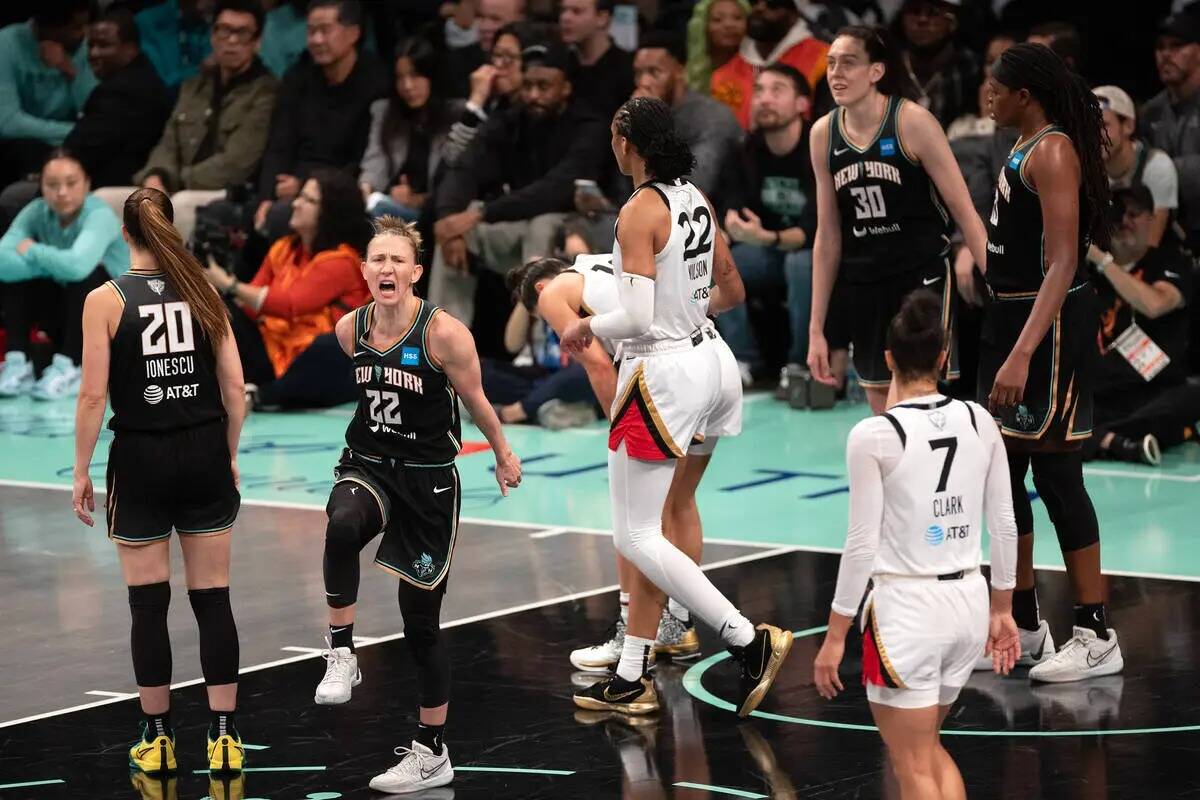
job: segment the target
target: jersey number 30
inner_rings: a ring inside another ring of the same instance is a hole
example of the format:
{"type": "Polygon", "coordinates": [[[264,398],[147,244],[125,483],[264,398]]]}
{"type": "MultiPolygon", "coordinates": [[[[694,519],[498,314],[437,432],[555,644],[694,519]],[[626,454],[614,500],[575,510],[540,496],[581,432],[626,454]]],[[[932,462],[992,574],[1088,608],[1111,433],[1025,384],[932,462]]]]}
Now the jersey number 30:
{"type": "Polygon", "coordinates": [[[139,318],[150,318],[142,333],[142,348],[144,356],[156,356],[168,353],[189,352],[195,350],[192,319],[189,306],[184,302],[177,301],[163,304],[151,304],[138,306],[139,318]]]}
{"type": "Polygon", "coordinates": [[[887,211],[881,187],[876,185],[862,187],[853,187],[848,190],[856,202],[855,213],[857,219],[864,219],[883,218],[887,216],[887,211]]]}

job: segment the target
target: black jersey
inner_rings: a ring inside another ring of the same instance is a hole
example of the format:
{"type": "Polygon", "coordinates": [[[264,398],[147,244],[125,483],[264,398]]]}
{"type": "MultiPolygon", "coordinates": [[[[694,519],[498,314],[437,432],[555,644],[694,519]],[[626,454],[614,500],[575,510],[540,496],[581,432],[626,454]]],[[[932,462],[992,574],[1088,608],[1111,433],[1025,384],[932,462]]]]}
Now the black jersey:
{"type": "Polygon", "coordinates": [[[906,100],[891,96],[878,131],[864,150],[857,147],[843,135],[843,109],[835,109],[829,116],[828,166],[833,179],[841,224],[841,252],[840,273],[846,280],[857,283],[872,282],[926,267],[949,252],[951,230],[949,216],[935,187],[923,167],[909,156],[901,139],[898,120],[900,111],[906,100]]]}
{"type": "Polygon", "coordinates": [[[125,303],[121,317],[110,344],[109,393],[113,414],[108,426],[115,431],[166,431],[187,428],[226,417],[216,374],[216,357],[212,345],[188,305],[176,291],[164,273],[148,274],[128,272],[109,282],[125,303]]]}
{"type": "MultiPolygon", "coordinates": [[[[1031,152],[1048,135],[1067,135],[1058,127],[1048,126],[1027,141],[1014,146],[999,175],[994,195],[993,207],[987,223],[988,239],[986,281],[995,291],[1006,293],[1025,293],[1039,291],[1046,271],[1044,230],[1041,204],[1037,192],[1025,181],[1025,167],[1031,152]]],[[[1079,266],[1085,265],[1089,239],[1081,224],[1079,235],[1079,266]]]]}
{"type": "Polygon", "coordinates": [[[358,454],[394,459],[402,463],[427,465],[451,463],[460,449],[461,430],[456,394],[445,373],[428,358],[427,331],[430,322],[440,308],[423,300],[407,333],[385,351],[377,351],[368,342],[374,302],[355,310],[354,375],[359,394],[357,407],[346,433],[347,446],[358,454]]]}

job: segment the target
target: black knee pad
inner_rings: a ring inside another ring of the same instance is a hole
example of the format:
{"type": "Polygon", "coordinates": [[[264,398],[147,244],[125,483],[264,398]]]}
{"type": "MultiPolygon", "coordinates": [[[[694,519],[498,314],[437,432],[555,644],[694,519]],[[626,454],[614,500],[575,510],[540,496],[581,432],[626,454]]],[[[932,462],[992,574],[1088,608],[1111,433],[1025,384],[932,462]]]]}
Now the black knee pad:
{"type": "Polygon", "coordinates": [[[172,661],[167,622],[171,591],[169,581],[146,585],[128,586],[128,595],[131,612],[131,651],[137,685],[145,687],[169,685],[171,681],[172,661]]]}
{"type": "Polygon", "coordinates": [[[404,634],[417,667],[418,700],[421,707],[434,708],[448,702],[450,687],[450,665],[447,648],[440,632],[440,609],[445,584],[431,591],[417,588],[402,582],[397,593],[404,622],[404,634]]]}
{"type": "Polygon", "coordinates": [[[1008,461],[1014,514],[1018,536],[1032,535],[1033,531],[1033,517],[1032,506],[1025,485],[1025,475],[1029,467],[1030,459],[1028,455],[1008,453],[1008,461]]]}
{"type": "Polygon", "coordinates": [[[1099,541],[1098,523],[1094,507],[1084,485],[1082,469],[1082,454],[1078,451],[1057,453],[1036,453],[1032,459],[1033,478],[1034,484],[1046,507],[1064,553],[1075,551],[1094,545],[1099,541]]]}
{"type": "Polygon", "coordinates": [[[238,635],[231,607],[228,587],[189,590],[189,597],[199,629],[201,664],[206,685],[222,685],[236,683],[238,679],[239,649],[238,635]]]}
{"type": "Polygon", "coordinates": [[[370,492],[358,484],[346,482],[335,485],[326,508],[328,517],[323,564],[326,593],[328,605],[334,608],[344,608],[356,603],[359,584],[359,553],[366,544],[380,532],[383,522],[378,504],[370,492]]]}

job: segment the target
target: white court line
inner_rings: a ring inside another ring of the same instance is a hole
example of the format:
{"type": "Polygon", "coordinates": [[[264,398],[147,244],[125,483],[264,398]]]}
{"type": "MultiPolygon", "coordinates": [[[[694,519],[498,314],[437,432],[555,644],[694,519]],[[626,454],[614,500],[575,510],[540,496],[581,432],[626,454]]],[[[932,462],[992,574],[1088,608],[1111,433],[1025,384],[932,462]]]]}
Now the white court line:
{"type": "MultiPolygon", "coordinates": [[[[442,629],[451,628],[589,597],[618,590],[618,586],[614,584],[597,588],[522,604],[446,622],[441,625],[442,629]]],[[[8,721],[0,722],[0,729],[116,703],[137,696],[129,695],[120,697],[113,697],[8,721]]],[[[773,557],[795,551],[795,547],[782,547],[748,554],[703,565],[702,569],[706,571],[773,557]]],[[[301,649],[314,651],[239,669],[239,674],[247,674],[314,658],[320,654],[320,650],[287,646],[284,650],[301,649]]],[[[400,639],[405,636],[402,632],[375,638],[371,645],[400,639]]],[[[203,677],[170,685],[172,690],[202,684],[203,677]]]]}
{"type": "Polygon", "coordinates": [[[298,646],[284,646],[279,649],[283,651],[302,653],[312,655],[317,655],[325,651],[321,648],[317,648],[298,646]]]}
{"type": "Polygon", "coordinates": [[[1084,468],[1084,474],[1108,477],[1120,477],[1146,480],[1191,483],[1200,483],[1200,475],[1177,475],[1161,473],[1153,473],[1090,466],[1084,468]]]}
{"type": "MultiPolygon", "coordinates": [[[[792,542],[766,541],[753,542],[705,536],[704,543],[754,548],[775,549],[832,554],[842,554],[843,548],[799,544],[792,542]]],[[[1200,575],[1188,575],[1105,568],[1102,572],[1106,575],[1183,582],[1200,583],[1200,575]]],[[[460,516],[460,522],[482,526],[541,531],[554,527],[546,524],[492,520],[460,516]]],[[[241,504],[262,507],[276,507],[303,510],[325,510],[325,505],[266,500],[243,500],[241,504]]],[[[58,490],[69,490],[73,487],[51,483],[0,479],[0,487],[28,488],[58,490]]],[[[568,532],[588,535],[611,536],[613,532],[609,530],[571,526],[568,532]]],[[[1065,565],[1034,564],[1034,570],[1065,572],[1065,565]]],[[[1158,479],[1173,479],[1179,481],[1200,482],[1199,476],[1162,476],[1158,479]]],[[[103,493],[104,489],[96,489],[96,493],[103,493]]],[[[1129,477],[1136,473],[1124,473],[1129,477]]]]}
{"type": "Polygon", "coordinates": [[[100,690],[91,690],[84,693],[88,695],[113,698],[121,700],[133,698],[138,696],[137,693],[129,693],[115,692],[100,690]]]}
{"type": "Polygon", "coordinates": [[[534,539],[543,539],[558,536],[562,534],[571,532],[571,529],[566,527],[557,527],[530,534],[529,533],[529,538],[534,539]]]}

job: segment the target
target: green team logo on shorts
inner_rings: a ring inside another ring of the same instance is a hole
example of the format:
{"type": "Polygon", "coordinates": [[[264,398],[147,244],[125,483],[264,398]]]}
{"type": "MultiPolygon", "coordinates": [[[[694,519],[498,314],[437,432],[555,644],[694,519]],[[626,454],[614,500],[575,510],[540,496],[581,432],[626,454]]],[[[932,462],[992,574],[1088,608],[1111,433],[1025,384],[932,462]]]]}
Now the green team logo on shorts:
{"type": "Polygon", "coordinates": [[[429,577],[433,574],[435,566],[432,557],[427,553],[422,553],[420,557],[414,561],[412,566],[417,577],[424,579],[429,577]]]}
{"type": "Polygon", "coordinates": [[[1015,422],[1018,429],[1025,431],[1030,430],[1034,427],[1035,423],[1034,417],[1025,404],[1019,404],[1015,413],[1015,422]]]}

